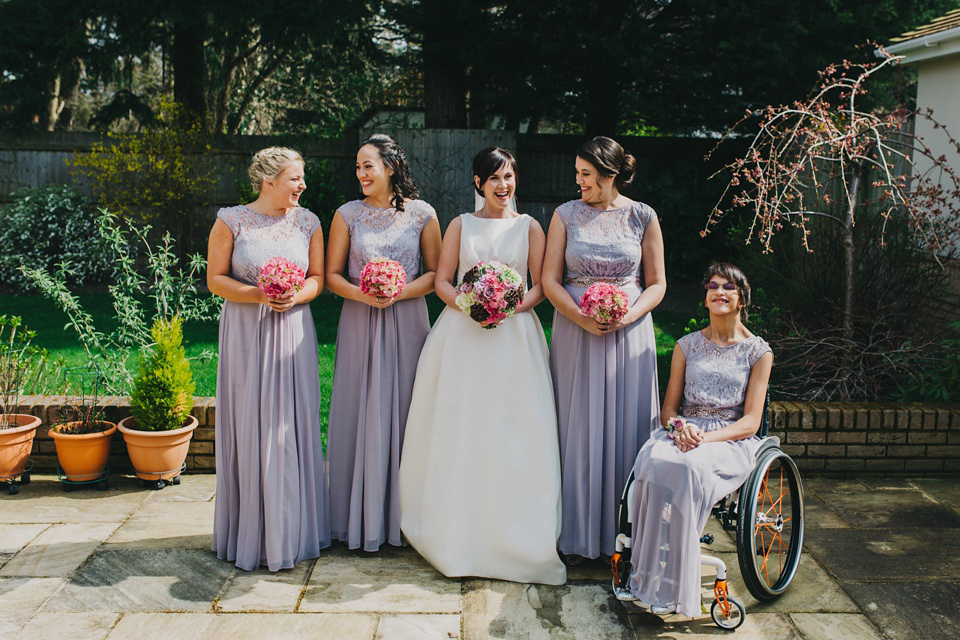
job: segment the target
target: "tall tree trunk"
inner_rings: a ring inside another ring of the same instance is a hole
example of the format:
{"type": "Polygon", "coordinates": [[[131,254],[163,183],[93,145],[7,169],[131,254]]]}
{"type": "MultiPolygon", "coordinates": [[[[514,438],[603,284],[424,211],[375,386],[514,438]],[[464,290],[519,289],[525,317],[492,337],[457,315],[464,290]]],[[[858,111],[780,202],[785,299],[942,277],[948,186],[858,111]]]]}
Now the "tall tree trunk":
{"type": "Polygon", "coordinates": [[[67,131],[72,129],[76,112],[76,107],[79,96],[80,81],[84,68],[83,59],[75,58],[68,62],[63,71],[59,95],[62,106],[62,110],[57,120],[55,129],[67,131]]]}
{"type": "Polygon", "coordinates": [[[447,26],[456,23],[451,14],[458,9],[459,4],[448,0],[423,0],[421,9],[424,13],[423,32],[423,60],[425,107],[425,128],[467,128],[466,95],[466,70],[459,53],[459,44],[456,32],[451,31],[447,26]]]}
{"type": "Polygon", "coordinates": [[[173,29],[173,41],[170,55],[174,78],[174,100],[184,111],[183,115],[189,119],[205,121],[206,116],[204,46],[204,16],[191,4],[184,3],[183,18],[175,23],[173,29]]]}
{"type": "Polygon", "coordinates": [[[844,276],[843,291],[842,333],[845,346],[844,355],[841,361],[841,401],[848,401],[850,397],[849,381],[853,371],[853,354],[849,349],[853,336],[853,319],[855,292],[855,279],[856,275],[854,234],[855,214],[862,182],[863,168],[857,164],[853,166],[847,201],[847,210],[842,227],[844,276]]]}
{"type": "Polygon", "coordinates": [[[61,76],[58,72],[53,78],[48,86],[48,91],[39,114],[38,125],[41,131],[53,131],[63,107],[60,97],[61,76]]]}

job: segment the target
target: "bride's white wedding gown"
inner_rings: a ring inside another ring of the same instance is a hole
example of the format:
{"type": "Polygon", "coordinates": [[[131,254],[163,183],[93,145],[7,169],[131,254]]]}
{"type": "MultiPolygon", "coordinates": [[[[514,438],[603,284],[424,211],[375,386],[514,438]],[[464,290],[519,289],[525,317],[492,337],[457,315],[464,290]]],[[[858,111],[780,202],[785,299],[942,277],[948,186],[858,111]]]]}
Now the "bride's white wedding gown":
{"type": "MultiPolygon", "coordinates": [[[[432,328],[420,356],[402,452],[399,477],[401,530],[412,546],[441,573],[448,576],[474,576],[546,584],[563,584],[567,574],[556,549],[560,523],[560,470],[557,425],[545,339],[539,320],[532,311],[515,315],[494,329],[486,329],[460,312],[447,307],[432,328]]],[[[462,215],[458,280],[479,261],[497,261],[515,268],[526,281],[530,216],[485,220],[467,213],[462,215]]]]}

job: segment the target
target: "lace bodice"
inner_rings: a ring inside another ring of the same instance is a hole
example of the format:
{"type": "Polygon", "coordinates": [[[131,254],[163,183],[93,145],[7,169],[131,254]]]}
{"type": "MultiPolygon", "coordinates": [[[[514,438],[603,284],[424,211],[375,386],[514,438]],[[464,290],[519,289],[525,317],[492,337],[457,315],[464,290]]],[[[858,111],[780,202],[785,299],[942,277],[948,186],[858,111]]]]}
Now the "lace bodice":
{"type": "Polygon", "coordinates": [[[488,219],[479,218],[470,213],[461,214],[461,229],[459,262],[457,282],[461,281],[464,273],[480,262],[500,262],[515,269],[526,283],[529,246],[529,230],[532,218],[524,213],[515,218],[501,219],[494,218],[488,219]]]}
{"type": "Polygon", "coordinates": [[[311,238],[321,225],[316,215],[306,209],[295,208],[284,216],[274,217],[260,214],[242,205],[220,209],[216,216],[226,223],[233,235],[234,243],[231,261],[231,277],[247,284],[256,285],[260,267],[274,257],[280,256],[295,263],[306,271],[309,265],[309,246],[311,238]]]}
{"type": "Polygon", "coordinates": [[[769,344],[757,335],[726,347],[717,346],[705,338],[701,331],[696,331],[681,338],[677,343],[686,358],[684,394],[684,410],[694,407],[729,410],[738,417],[742,416],[747,385],[752,367],[763,354],[771,350],[769,344]]]}
{"type": "Polygon", "coordinates": [[[358,283],[362,269],[372,259],[383,257],[399,262],[403,266],[409,282],[417,277],[420,271],[420,240],[422,231],[431,219],[437,217],[433,207],[421,200],[412,200],[406,204],[403,211],[398,211],[394,208],[374,208],[359,199],[343,204],[338,210],[349,230],[350,242],[346,276],[354,284],[358,283]]]}
{"type": "Polygon", "coordinates": [[[557,212],[565,228],[566,236],[565,261],[565,283],[584,287],[597,281],[611,282],[620,286],[643,286],[643,273],[641,268],[643,236],[648,224],[656,215],[655,211],[646,204],[635,202],[623,208],[606,211],[594,209],[580,200],[573,200],[558,206],[557,212]]]}

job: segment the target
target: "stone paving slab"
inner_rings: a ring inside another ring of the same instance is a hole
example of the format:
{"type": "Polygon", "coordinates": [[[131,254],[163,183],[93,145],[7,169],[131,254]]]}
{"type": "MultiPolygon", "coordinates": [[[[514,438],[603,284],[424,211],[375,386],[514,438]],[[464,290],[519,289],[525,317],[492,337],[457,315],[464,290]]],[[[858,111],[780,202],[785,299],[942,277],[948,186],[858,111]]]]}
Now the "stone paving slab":
{"type": "Polygon", "coordinates": [[[72,523],[52,525],[24,547],[0,569],[0,576],[68,576],[88,558],[117,527],[117,524],[96,524],[72,523]]]}
{"type": "Polygon", "coordinates": [[[214,499],[216,484],[216,476],[212,474],[183,474],[179,485],[168,486],[161,490],[150,490],[148,499],[149,503],[164,502],[209,502],[214,499]]]}
{"type": "Polygon", "coordinates": [[[67,635],[83,640],[104,640],[120,617],[119,613],[41,613],[30,620],[16,637],[16,640],[49,640],[67,635]]]}
{"type": "Polygon", "coordinates": [[[899,581],[960,580],[960,529],[904,529],[903,531],[887,530],[822,530],[809,532],[804,547],[836,578],[842,582],[867,581],[899,581]]]}
{"type": "MultiPolygon", "coordinates": [[[[811,555],[803,554],[794,579],[786,591],[779,597],[770,602],[760,603],[748,591],[742,578],[736,553],[715,554],[727,564],[729,587],[734,596],[740,599],[748,611],[748,615],[754,612],[769,613],[807,612],[828,613],[846,613],[859,611],[857,606],[811,555]]],[[[713,575],[704,583],[706,589],[712,593],[713,587],[713,575]]],[[[703,601],[712,602],[711,596],[703,601]]]]}
{"type": "Polygon", "coordinates": [[[46,529],[50,526],[46,524],[0,524],[0,554],[7,554],[11,555],[18,552],[46,529]]]}
{"type": "Polygon", "coordinates": [[[308,577],[313,567],[314,561],[300,563],[292,569],[273,572],[263,569],[250,572],[238,570],[229,582],[217,605],[218,611],[229,612],[249,611],[270,612],[278,612],[282,611],[292,613],[296,611],[308,577]]]}
{"type": "Polygon", "coordinates": [[[934,478],[920,478],[910,480],[911,485],[928,494],[945,505],[960,513],[960,483],[956,479],[934,478]]]}
{"type": "Polygon", "coordinates": [[[33,476],[33,480],[15,496],[4,496],[0,501],[0,523],[97,523],[122,522],[147,499],[148,494],[127,478],[119,478],[106,492],[92,488],[65,493],[55,476],[33,476]]]}
{"type": "Polygon", "coordinates": [[[370,640],[374,634],[377,620],[376,616],[355,614],[299,614],[295,615],[275,614],[202,614],[164,613],[142,614],[125,615],[109,635],[108,640],[204,640],[225,638],[236,640],[370,640]]]}
{"type": "Polygon", "coordinates": [[[882,636],[865,616],[859,613],[832,614],[792,613],[789,617],[804,637],[812,640],[816,639],[843,640],[884,640],[882,636]]]}
{"type": "Polygon", "coordinates": [[[107,549],[95,554],[43,608],[47,611],[112,611],[129,612],[152,611],[208,611],[234,571],[233,565],[219,561],[210,551],[153,549],[107,549]]]}
{"type": "Polygon", "coordinates": [[[408,614],[383,616],[379,619],[375,640],[449,640],[453,638],[460,638],[461,618],[456,614],[408,614]]]}
{"type": "Polygon", "coordinates": [[[804,518],[805,530],[812,529],[841,528],[850,528],[850,525],[828,504],[816,494],[809,492],[804,494],[804,518]]]}
{"type": "Polygon", "coordinates": [[[855,528],[960,528],[960,514],[928,498],[919,490],[883,491],[875,490],[861,493],[838,493],[830,496],[831,507],[839,514],[842,519],[855,528]]]}
{"type": "Polygon", "coordinates": [[[16,577],[14,578],[0,578],[0,638],[13,638],[34,613],[49,599],[64,582],[63,578],[40,578],[16,577]]]}
{"type": "Polygon", "coordinates": [[[936,640],[960,638],[960,582],[902,582],[898,583],[843,583],[844,587],[869,619],[889,638],[897,640],[936,640]]]}
{"type": "Polygon", "coordinates": [[[473,640],[526,638],[533,640],[559,638],[581,640],[606,640],[616,638],[631,638],[631,632],[626,624],[627,612],[611,595],[610,590],[606,585],[574,583],[560,586],[531,585],[497,581],[469,580],[464,583],[464,640],[473,640]]]}
{"type": "Polygon", "coordinates": [[[398,549],[386,547],[376,554],[348,551],[340,544],[323,553],[316,563],[299,608],[300,612],[378,612],[401,613],[459,613],[461,609],[460,582],[445,577],[436,571],[411,548],[398,549]]]}
{"type": "Polygon", "coordinates": [[[105,548],[143,548],[198,549],[207,550],[211,549],[214,507],[212,502],[167,501],[163,502],[148,501],[135,512],[131,516],[106,542],[105,548]]]}
{"type": "Polygon", "coordinates": [[[690,619],[679,616],[672,616],[666,620],[648,613],[638,613],[631,616],[632,631],[627,637],[633,640],[716,640],[720,638],[734,638],[738,640],[834,640],[826,638],[814,638],[804,639],[796,630],[785,614],[768,613],[752,614],[748,613],[743,625],[734,632],[722,630],[714,624],[709,616],[690,619]]]}

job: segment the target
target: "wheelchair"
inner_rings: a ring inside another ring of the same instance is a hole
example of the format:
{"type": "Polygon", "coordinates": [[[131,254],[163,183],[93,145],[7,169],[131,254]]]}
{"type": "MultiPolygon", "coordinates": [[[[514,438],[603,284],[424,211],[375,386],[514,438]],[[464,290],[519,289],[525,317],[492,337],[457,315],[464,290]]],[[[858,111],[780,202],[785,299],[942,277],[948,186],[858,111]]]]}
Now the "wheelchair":
{"type": "MultiPolygon", "coordinates": [[[[780,446],[779,438],[769,436],[769,400],[766,401],[758,434],[763,439],[756,453],[755,467],[739,490],[725,497],[713,507],[712,514],[719,522],[723,530],[735,532],[738,563],[747,590],[760,602],[768,602],[780,596],[793,580],[801,557],[804,532],[803,488],[796,464],[780,446]]],[[[634,477],[632,471],[620,500],[618,532],[615,553],[611,559],[614,589],[626,589],[631,568],[630,564],[633,516],[629,507],[633,503],[634,477]]],[[[713,622],[723,629],[734,630],[744,622],[746,610],[742,602],[728,594],[725,563],[719,558],[701,554],[701,565],[714,566],[717,572],[714,587],[714,598],[709,611],[713,622]]],[[[700,537],[701,544],[712,544],[714,537],[709,534],[700,537]]]]}

